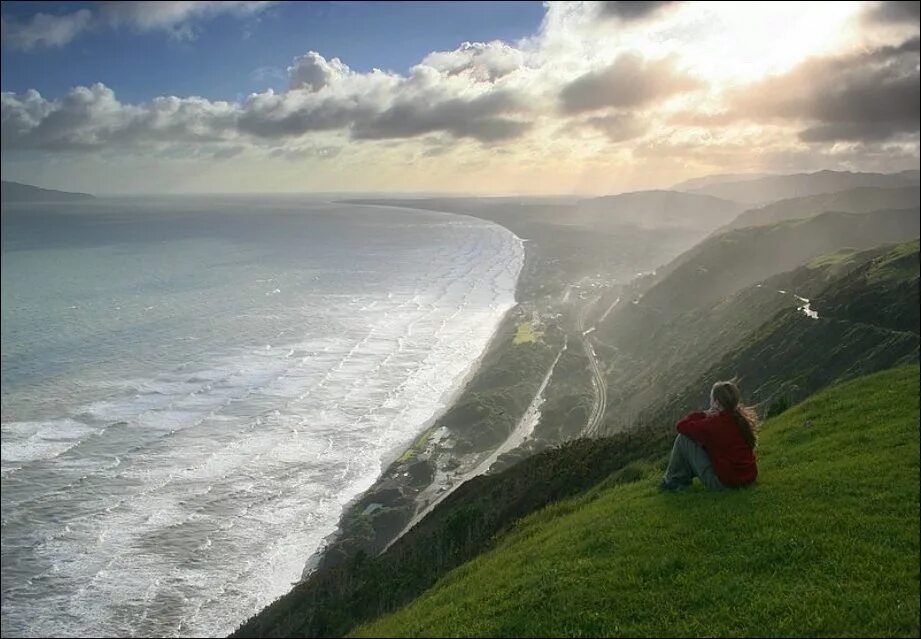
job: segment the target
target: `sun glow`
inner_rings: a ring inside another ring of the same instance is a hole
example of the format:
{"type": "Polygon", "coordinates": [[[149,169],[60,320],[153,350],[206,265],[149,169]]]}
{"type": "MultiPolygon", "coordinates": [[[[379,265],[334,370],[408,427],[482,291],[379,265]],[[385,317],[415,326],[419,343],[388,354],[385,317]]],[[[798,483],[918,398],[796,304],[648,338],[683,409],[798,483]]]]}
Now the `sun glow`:
{"type": "Polygon", "coordinates": [[[676,17],[676,23],[659,35],[664,41],[671,40],[686,67],[702,77],[715,83],[742,84],[787,71],[807,57],[824,53],[854,39],[854,18],[862,8],[860,2],[747,2],[741,3],[709,2],[694,4],[694,9],[676,17]]]}

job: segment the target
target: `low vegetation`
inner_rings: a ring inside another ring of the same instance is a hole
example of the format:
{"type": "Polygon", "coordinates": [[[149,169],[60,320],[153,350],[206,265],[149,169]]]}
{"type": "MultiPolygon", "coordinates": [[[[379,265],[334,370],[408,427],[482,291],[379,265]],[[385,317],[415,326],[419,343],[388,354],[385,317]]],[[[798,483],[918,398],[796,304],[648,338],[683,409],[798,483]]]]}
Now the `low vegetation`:
{"type": "Polygon", "coordinates": [[[548,507],[523,520],[490,551],[445,576],[431,590],[401,611],[357,630],[356,636],[647,636],[794,635],[917,636],[919,631],[919,471],[918,366],[909,366],[834,386],[764,424],[759,451],[761,474],[754,488],[727,494],[710,494],[698,487],[684,494],[659,494],[655,487],[655,472],[627,485],[603,484],[589,494],[548,507]]]}

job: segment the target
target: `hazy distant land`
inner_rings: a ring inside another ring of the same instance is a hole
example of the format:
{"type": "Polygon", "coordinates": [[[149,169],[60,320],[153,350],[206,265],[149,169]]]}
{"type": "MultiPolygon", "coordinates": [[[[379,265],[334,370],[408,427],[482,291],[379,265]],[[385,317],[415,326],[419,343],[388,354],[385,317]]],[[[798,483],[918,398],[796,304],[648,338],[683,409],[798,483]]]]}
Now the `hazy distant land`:
{"type": "Polygon", "coordinates": [[[0,188],[0,201],[5,202],[53,202],[92,200],[95,196],[85,193],[64,191],[52,189],[47,189],[11,181],[2,181],[2,188],[0,188]]]}

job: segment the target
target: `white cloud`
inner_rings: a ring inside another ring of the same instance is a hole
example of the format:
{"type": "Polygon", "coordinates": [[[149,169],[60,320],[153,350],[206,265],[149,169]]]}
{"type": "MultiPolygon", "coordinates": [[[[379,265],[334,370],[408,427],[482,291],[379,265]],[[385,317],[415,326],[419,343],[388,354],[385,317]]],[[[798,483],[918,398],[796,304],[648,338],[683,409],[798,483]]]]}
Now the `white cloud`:
{"type": "Polygon", "coordinates": [[[492,82],[518,70],[525,66],[525,55],[522,50],[500,41],[495,41],[487,43],[464,42],[456,50],[434,52],[425,57],[421,64],[437,69],[451,75],[467,73],[475,80],[492,82]]]}
{"type": "Polygon", "coordinates": [[[513,89],[487,84],[474,86],[467,80],[449,77],[443,72],[425,65],[415,66],[407,76],[375,70],[358,74],[336,59],[328,61],[313,51],[296,59],[288,71],[292,89],[279,93],[272,90],[252,94],[241,102],[212,101],[199,97],[160,96],[149,103],[133,105],[120,102],[112,89],[98,82],[90,87],[77,87],[58,100],[48,100],[34,90],[22,94],[2,93],[3,149],[58,150],[78,151],[105,148],[133,148],[143,144],[170,143],[202,144],[246,141],[255,145],[274,145],[283,140],[294,141],[316,132],[337,132],[358,139],[404,139],[442,131],[454,137],[490,142],[519,137],[530,125],[521,115],[528,113],[527,101],[513,89]]]}
{"type": "Polygon", "coordinates": [[[0,18],[0,33],[3,45],[22,50],[28,51],[38,48],[49,47],[60,47],[66,45],[83,32],[91,27],[93,20],[93,15],[89,10],[81,9],[72,13],[60,15],[37,13],[28,22],[21,22],[9,20],[5,17],[0,18]]]}
{"type": "Polygon", "coordinates": [[[189,39],[194,36],[193,21],[210,18],[222,14],[244,17],[258,14],[275,2],[231,1],[164,1],[118,2],[103,2],[96,10],[82,9],[70,13],[54,14],[37,13],[29,21],[23,22],[2,18],[2,38],[4,46],[27,51],[39,48],[49,48],[65,46],[86,31],[106,27],[116,28],[125,27],[144,32],[160,30],[180,39],[189,39]]]}
{"type": "MultiPolygon", "coordinates": [[[[861,147],[876,170],[886,161],[882,148],[899,150],[891,155],[894,169],[918,154],[917,120],[898,119],[907,137],[867,139],[862,147],[842,143],[859,139],[854,131],[838,131],[836,140],[803,139],[800,132],[821,114],[856,108],[855,93],[830,90],[835,74],[814,78],[815,60],[834,52],[871,96],[880,79],[894,73],[892,65],[866,65],[866,74],[847,57],[902,42],[890,24],[868,27],[863,7],[813,5],[804,9],[808,25],[821,24],[822,10],[832,16],[817,34],[818,49],[811,51],[799,25],[792,31],[795,56],[765,57],[775,47],[744,12],[725,3],[662,3],[660,9],[632,16],[630,3],[617,3],[614,17],[604,18],[600,4],[574,2],[550,5],[539,32],[518,42],[465,42],[453,50],[432,52],[403,74],[377,69],[360,73],[341,60],[310,51],[283,66],[259,70],[252,77],[276,87],[228,103],[199,97],[165,96],[140,104],[125,104],[104,84],[76,88],[62,97],[45,97],[34,91],[2,94],[4,164],[18,152],[104,151],[137,158],[150,150],[155,157],[220,159],[222,168],[258,158],[283,167],[300,162],[354,168],[374,184],[410,172],[413,162],[426,165],[426,175],[452,186],[455,172],[493,183],[523,184],[565,190],[564,178],[574,188],[614,175],[620,179],[677,181],[686,175],[742,167],[756,171],[787,160],[791,171],[825,161],[827,166],[858,168],[861,147]],[[768,86],[785,86],[784,77],[795,78],[797,105],[807,105],[788,117],[766,117],[726,118],[735,97],[768,86]]],[[[170,3],[170,8],[141,3],[115,17],[99,10],[108,24],[143,30],[175,30],[221,11],[245,16],[262,10],[264,3],[170,3]]],[[[794,14],[797,7],[770,3],[745,9],[776,24],[794,14]]],[[[918,90],[916,50],[898,87],[918,90]]],[[[858,111],[852,119],[863,123],[868,117],[858,111]]],[[[339,179],[331,167],[325,177],[339,179]]]]}
{"type": "Polygon", "coordinates": [[[336,57],[328,61],[316,51],[311,51],[306,54],[295,58],[292,65],[287,70],[291,89],[308,89],[316,92],[329,85],[331,81],[337,80],[348,76],[351,70],[336,57]]]}

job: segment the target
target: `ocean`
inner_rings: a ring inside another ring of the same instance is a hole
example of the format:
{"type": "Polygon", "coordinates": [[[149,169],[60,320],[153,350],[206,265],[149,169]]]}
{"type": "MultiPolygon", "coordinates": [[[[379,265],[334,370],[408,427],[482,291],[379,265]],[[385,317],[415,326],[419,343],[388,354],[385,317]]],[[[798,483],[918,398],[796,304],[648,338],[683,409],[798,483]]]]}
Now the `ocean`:
{"type": "Polygon", "coordinates": [[[519,238],[497,224],[464,216],[289,197],[99,199],[83,203],[3,205],[2,239],[2,636],[97,635],[223,636],[298,581],[307,558],[336,527],[343,505],[372,484],[388,461],[442,410],[478,360],[513,299],[524,252],[519,238]]]}

